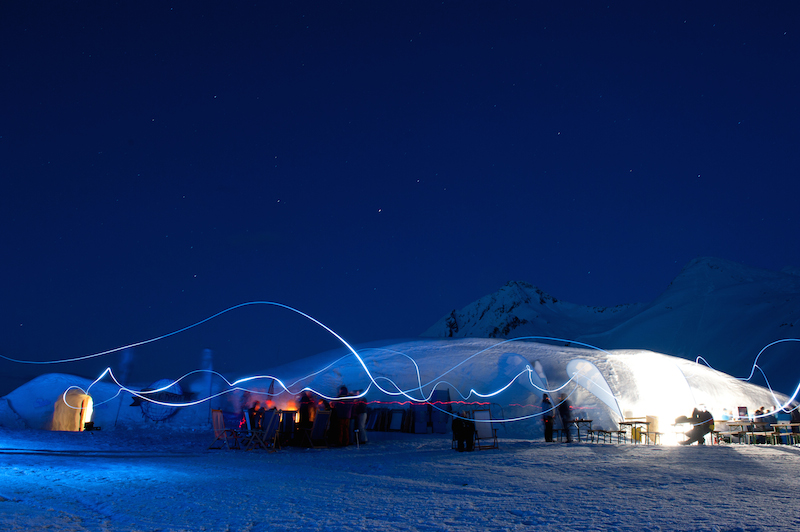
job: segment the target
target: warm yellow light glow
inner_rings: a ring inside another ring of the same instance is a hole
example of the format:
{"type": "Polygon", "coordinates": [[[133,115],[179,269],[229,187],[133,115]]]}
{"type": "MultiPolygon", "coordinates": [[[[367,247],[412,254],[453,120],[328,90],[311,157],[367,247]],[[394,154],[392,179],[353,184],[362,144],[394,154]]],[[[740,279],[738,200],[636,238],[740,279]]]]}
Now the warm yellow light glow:
{"type": "Polygon", "coordinates": [[[85,422],[91,421],[93,413],[93,401],[91,397],[78,388],[71,388],[61,395],[55,403],[54,408],[53,416],[50,428],[53,430],[70,431],[83,431],[85,422]]]}
{"type": "Polygon", "coordinates": [[[632,356],[619,357],[635,376],[635,390],[624,390],[617,396],[623,411],[624,417],[650,421],[649,432],[659,432],[661,443],[665,445],[675,445],[682,440],[685,427],[675,425],[675,419],[681,416],[689,416],[697,405],[692,391],[684,375],[678,366],[669,358],[656,353],[640,352],[632,356]]]}
{"type": "Polygon", "coordinates": [[[93,409],[93,401],[90,396],[86,396],[83,402],[81,414],[80,426],[80,430],[83,431],[86,423],[92,421],[93,409]]]}

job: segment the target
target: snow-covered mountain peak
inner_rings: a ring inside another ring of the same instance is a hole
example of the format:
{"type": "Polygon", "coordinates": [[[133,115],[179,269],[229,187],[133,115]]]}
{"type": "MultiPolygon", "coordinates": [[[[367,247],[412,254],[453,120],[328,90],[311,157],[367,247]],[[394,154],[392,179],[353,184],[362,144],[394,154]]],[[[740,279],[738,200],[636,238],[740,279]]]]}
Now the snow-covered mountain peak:
{"type": "MultiPolygon", "coordinates": [[[[426,337],[468,337],[513,338],[525,336],[545,336],[585,342],[607,349],[646,349],[691,359],[702,355],[713,367],[737,376],[749,374],[753,361],[761,348],[777,340],[800,337],[800,277],[789,271],[778,272],[754,268],[719,258],[704,257],[692,260],[659,297],[649,304],[623,305],[611,308],[582,306],[562,301],[526,282],[510,282],[494,293],[483,297],[459,310],[455,309],[422,334],[426,337]]],[[[785,391],[793,390],[800,376],[796,369],[800,342],[774,347],[759,360],[759,364],[768,374],[776,388],[785,391]]]]}
{"type": "Polygon", "coordinates": [[[421,335],[425,337],[472,337],[503,338],[535,335],[568,338],[580,334],[603,331],[636,312],[639,305],[622,305],[614,307],[593,307],[563,302],[533,285],[525,282],[511,281],[496,292],[483,297],[460,310],[454,310],[421,335]]]}

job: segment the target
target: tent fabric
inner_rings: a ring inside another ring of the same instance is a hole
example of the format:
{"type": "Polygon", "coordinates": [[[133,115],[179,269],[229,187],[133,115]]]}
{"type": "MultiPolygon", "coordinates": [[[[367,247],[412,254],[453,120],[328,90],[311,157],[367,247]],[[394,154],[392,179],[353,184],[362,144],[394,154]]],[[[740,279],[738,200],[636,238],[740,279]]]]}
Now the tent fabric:
{"type": "Polygon", "coordinates": [[[574,379],[576,383],[582,386],[610,408],[621,420],[623,415],[616,398],[605,379],[597,367],[589,361],[582,359],[574,359],[567,364],[567,373],[574,379]]]}
{"type": "Polygon", "coordinates": [[[60,399],[55,402],[51,429],[55,431],[82,431],[84,427],[84,423],[90,420],[90,412],[92,404],[92,398],[84,393],[80,390],[73,388],[60,396],[60,399]]]}

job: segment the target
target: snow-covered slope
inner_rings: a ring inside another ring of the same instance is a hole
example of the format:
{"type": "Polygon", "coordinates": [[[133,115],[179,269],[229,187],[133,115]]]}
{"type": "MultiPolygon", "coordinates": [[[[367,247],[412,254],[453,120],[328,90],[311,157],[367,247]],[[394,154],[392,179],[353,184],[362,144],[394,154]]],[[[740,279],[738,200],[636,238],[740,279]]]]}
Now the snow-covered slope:
{"type": "MultiPolygon", "coordinates": [[[[509,283],[497,292],[484,297],[460,310],[453,310],[424,333],[424,337],[484,337],[511,338],[523,336],[550,336],[585,342],[607,349],[645,349],[691,359],[701,355],[716,369],[738,376],[747,376],[759,350],[775,340],[800,337],[800,329],[794,329],[800,322],[800,280],[795,269],[788,268],[781,272],[765,271],[717,258],[699,258],[689,263],[661,296],[651,303],[606,308],[581,306],[560,301],[529,284],[516,282],[509,283]]],[[[774,388],[791,393],[800,378],[797,361],[800,343],[787,343],[770,349],[758,361],[774,388]]]]}
{"type": "Polygon", "coordinates": [[[800,446],[737,445],[693,447],[601,444],[568,445],[501,438],[500,449],[460,453],[451,450],[450,435],[387,433],[373,434],[369,446],[322,449],[284,448],[278,452],[204,451],[213,439],[211,431],[176,434],[159,430],[82,433],[0,429],[0,450],[5,464],[0,470],[0,530],[7,532],[68,532],[195,531],[414,532],[592,531],[613,532],[666,531],[784,531],[800,529],[797,464],[800,459],[800,446]]]}

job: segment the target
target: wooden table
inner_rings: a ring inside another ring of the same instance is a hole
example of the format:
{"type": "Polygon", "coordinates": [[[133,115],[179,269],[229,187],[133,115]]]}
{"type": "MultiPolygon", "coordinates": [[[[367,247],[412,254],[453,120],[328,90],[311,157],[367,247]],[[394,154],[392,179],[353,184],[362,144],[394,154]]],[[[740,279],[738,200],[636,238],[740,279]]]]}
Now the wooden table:
{"type": "Polygon", "coordinates": [[[741,427],[741,430],[736,432],[730,431],[731,436],[737,435],[741,444],[743,436],[745,443],[754,444],[759,436],[763,436],[767,444],[775,435],[775,430],[768,430],[769,423],[756,421],[744,420],[733,421],[732,419],[726,422],[729,427],[741,427]]]}
{"type": "Polygon", "coordinates": [[[722,433],[727,434],[731,437],[731,443],[733,443],[733,436],[736,436],[738,440],[738,443],[742,443],[744,438],[745,443],[747,440],[748,427],[752,423],[748,420],[743,421],[731,420],[727,420],[723,422],[726,423],[729,431],[722,433]],[[736,427],[739,427],[739,430],[732,430],[736,427]]]}

